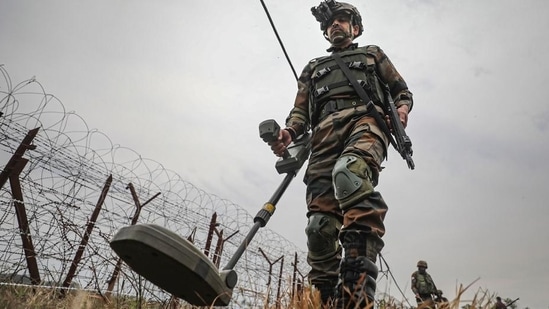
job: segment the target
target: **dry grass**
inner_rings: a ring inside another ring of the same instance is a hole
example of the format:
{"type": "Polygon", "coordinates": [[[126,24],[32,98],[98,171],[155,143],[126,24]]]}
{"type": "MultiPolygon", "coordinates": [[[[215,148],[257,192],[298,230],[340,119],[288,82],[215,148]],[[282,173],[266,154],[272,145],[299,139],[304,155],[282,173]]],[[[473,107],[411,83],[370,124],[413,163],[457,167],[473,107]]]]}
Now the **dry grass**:
{"type": "Polygon", "coordinates": [[[140,304],[134,298],[113,298],[109,300],[89,291],[77,290],[68,291],[64,296],[57,290],[46,287],[35,287],[20,285],[2,285],[0,288],[0,309],[135,309],[139,308],[146,309],[159,309],[168,307],[157,304],[149,303],[140,304]]]}
{"type": "MultiPolygon", "coordinates": [[[[0,309],[17,309],[21,308],[28,309],[135,309],[190,309],[196,307],[176,302],[169,302],[165,304],[153,303],[139,303],[133,298],[124,298],[120,297],[107,299],[89,291],[76,290],[67,292],[63,298],[59,291],[44,287],[38,287],[7,285],[1,285],[0,290],[0,309]]],[[[318,291],[306,288],[296,297],[283,303],[279,301],[270,301],[271,305],[265,305],[262,309],[324,309],[321,303],[318,291]]],[[[461,296],[474,282],[466,287],[459,287],[455,298],[448,303],[438,305],[438,309],[460,309],[467,305],[471,309],[491,309],[494,303],[494,296],[485,291],[479,290],[471,301],[466,304],[461,301],[461,296]]],[[[378,300],[377,309],[406,309],[410,307],[396,301],[392,298],[378,300]]]]}

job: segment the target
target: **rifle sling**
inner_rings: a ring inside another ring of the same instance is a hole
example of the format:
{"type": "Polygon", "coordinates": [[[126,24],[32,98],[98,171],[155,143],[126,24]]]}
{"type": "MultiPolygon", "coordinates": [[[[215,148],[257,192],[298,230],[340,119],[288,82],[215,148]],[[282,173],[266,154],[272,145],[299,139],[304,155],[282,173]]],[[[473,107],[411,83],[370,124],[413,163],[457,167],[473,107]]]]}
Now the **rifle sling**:
{"type": "Polygon", "coordinates": [[[349,68],[345,64],[341,58],[337,53],[333,53],[332,56],[342,71],[350,82],[361,99],[365,102],[368,109],[374,109],[372,114],[378,125],[388,138],[393,147],[398,150],[396,143],[386,123],[381,116],[375,107],[373,101],[369,97],[365,90],[360,86],[357,80],[351,73],[349,68]]]}

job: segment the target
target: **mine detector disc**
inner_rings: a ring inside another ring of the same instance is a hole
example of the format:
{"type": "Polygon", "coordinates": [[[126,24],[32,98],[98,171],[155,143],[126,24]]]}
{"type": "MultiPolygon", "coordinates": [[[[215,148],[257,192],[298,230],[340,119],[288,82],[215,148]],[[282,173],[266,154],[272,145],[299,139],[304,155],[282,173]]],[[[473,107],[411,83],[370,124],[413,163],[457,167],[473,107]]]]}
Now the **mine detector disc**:
{"type": "Polygon", "coordinates": [[[231,299],[233,289],[237,282],[237,274],[232,270],[225,270],[220,273],[216,266],[199,250],[189,241],[163,227],[151,224],[141,224],[121,228],[111,240],[110,245],[117,255],[137,273],[141,275],[154,284],[177,297],[197,306],[227,306],[231,299]]]}

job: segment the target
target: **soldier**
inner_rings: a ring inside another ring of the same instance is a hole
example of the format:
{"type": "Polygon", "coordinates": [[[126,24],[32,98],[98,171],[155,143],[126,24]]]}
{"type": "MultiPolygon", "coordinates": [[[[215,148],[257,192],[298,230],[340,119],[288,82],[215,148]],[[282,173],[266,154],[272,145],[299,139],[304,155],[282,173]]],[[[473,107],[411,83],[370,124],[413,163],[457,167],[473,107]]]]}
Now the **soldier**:
{"type": "Polygon", "coordinates": [[[432,295],[437,295],[440,299],[441,295],[432,278],[426,271],[428,267],[426,261],[420,260],[417,264],[418,270],[413,273],[411,277],[411,287],[416,299],[419,308],[435,308],[435,303],[432,295]]]}
{"type": "Polygon", "coordinates": [[[449,302],[447,298],[443,296],[443,291],[441,290],[437,290],[437,296],[435,300],[435,301],[437,304],[437,308],[440,309],[449,309],[450,307],[449,302]]]}
{"type": "Polygon", "coordinates": [[[326,0],[311,9],[330,47],[326,50],[332,54],[311,60],[305,67],[298,80],[298,89],[294,104],[286,121],[286,128],[281,130],[277,141],[269,143],[275,155],[282,156],[287,146],[300,135],[312,129],[311,154],[305,176],[308,225],[305,230],[308,240],[308,262],[311,267],[308,277],[310,283],[318,289],[325,304],[335,297],[338,307],[353,308],[373,302],[375,293],[377,272],[376,259],[384,244],[381,238],[385,233],[384,219],[388,208],[380,193],[375,190],[389,144],[389,134],[382,106],[384,100],[383,87],[388,87],[395,103],[400,120],[405,128],[412,105],[412,95],[403,79],[382,49],[374,45],[360,47],[352,41],[363,33],[362,17],[355,6],[332,0],[326,0]],[[362,99],[333,58],[337,53],[367,93],[370,100],[362,99]]]}
{"type": "Polygon", "coordinates": [[[505,309],[507,308],[507,304],[506,306],[502,301],[501,297],[497,296],[496,299],[497,301],[494,307],[494,309],[505,309]]]}

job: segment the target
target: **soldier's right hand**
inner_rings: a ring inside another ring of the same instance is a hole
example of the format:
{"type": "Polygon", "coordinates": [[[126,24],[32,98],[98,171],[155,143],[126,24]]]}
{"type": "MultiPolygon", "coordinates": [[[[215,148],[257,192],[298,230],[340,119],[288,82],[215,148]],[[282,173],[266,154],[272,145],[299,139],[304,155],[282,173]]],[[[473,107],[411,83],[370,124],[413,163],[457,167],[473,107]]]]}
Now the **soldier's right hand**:
{"type": "Polygon", "coordinates": [[[292,139],[290,134],[287,130],[283,129],[279,131],[279,136],[277,140],[268,143],[272,150],[274,154],[280,157],[282,157],[286,151],[286,147],[291,143],[292,139]]]}

